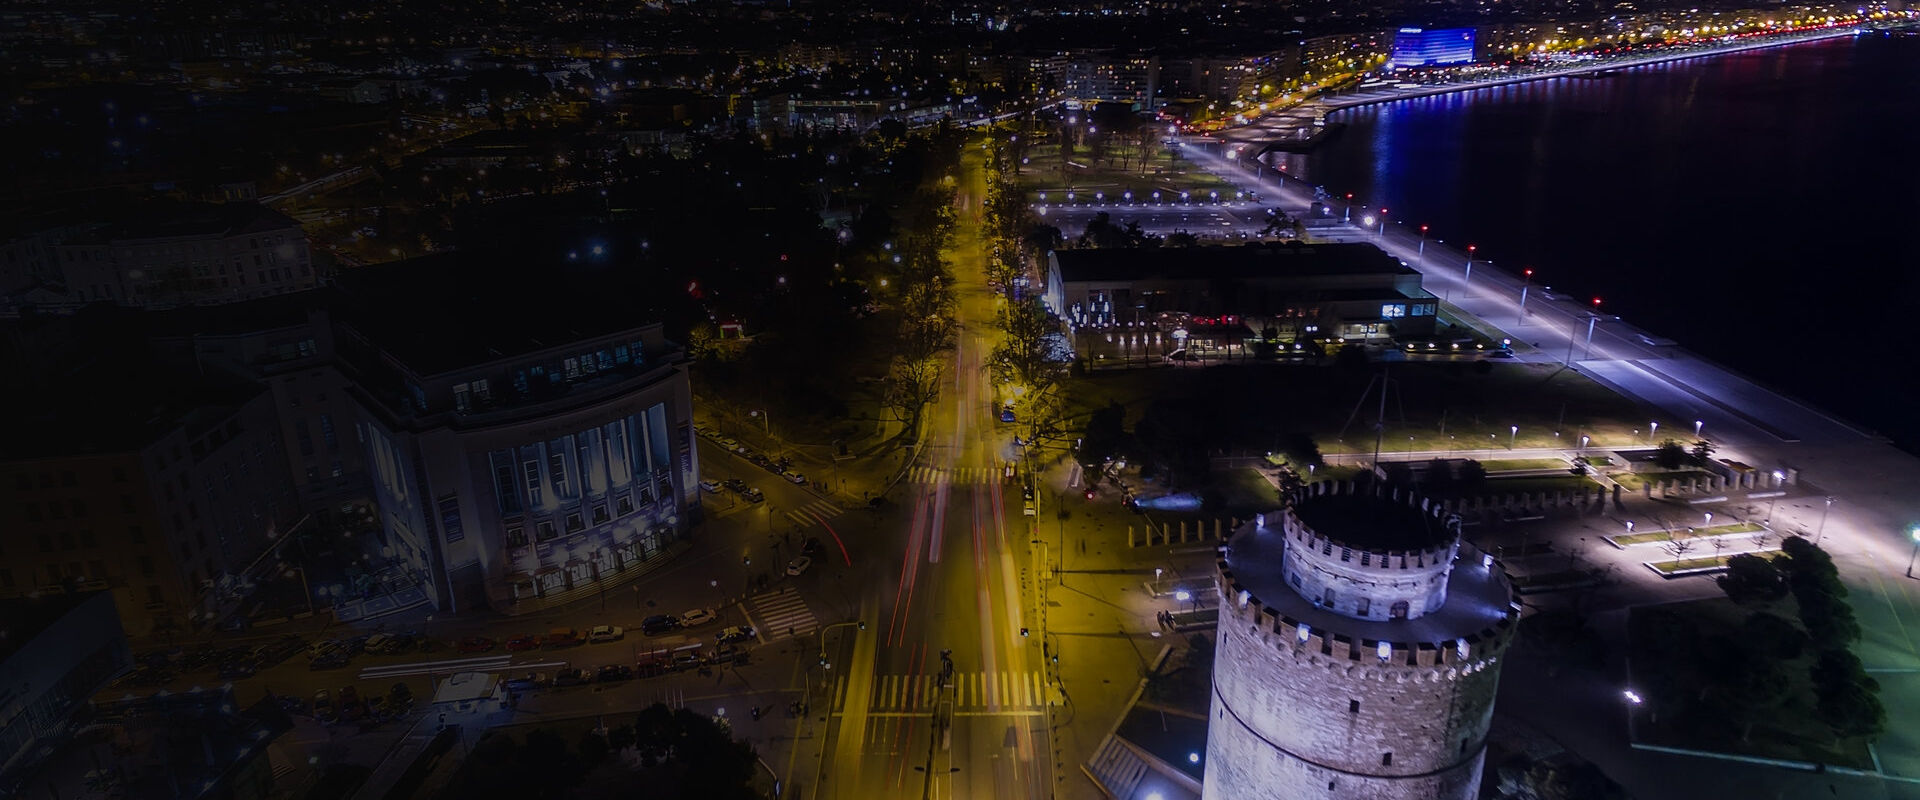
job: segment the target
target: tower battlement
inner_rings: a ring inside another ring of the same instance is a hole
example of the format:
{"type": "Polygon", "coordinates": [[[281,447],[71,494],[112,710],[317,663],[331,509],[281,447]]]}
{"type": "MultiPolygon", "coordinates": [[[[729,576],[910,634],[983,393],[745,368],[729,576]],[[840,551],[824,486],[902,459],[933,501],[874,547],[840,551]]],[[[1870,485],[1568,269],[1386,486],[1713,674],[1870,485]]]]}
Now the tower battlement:
{"type": "Polygon", "coordinates": [[[1215,570],[1221,594],[1204,799],[1282,798],[1465,800],[1476,796],[1502,660],[1515,635],[1520,608],[1500,563],[1461,539],[1458,517],[1410,491],[1329,481],[1291,492],[1283,511],[1239,528],[1223,548],[1215,570]]]}

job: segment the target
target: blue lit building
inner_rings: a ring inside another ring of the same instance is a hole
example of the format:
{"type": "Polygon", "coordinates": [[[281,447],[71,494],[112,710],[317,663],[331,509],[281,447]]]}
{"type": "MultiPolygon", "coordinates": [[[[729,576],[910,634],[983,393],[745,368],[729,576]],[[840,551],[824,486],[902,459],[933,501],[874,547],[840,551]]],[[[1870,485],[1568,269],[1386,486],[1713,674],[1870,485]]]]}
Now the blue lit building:
{"type": "Polygon", "coordinates": [[[1402,27],[1396,33],[1389,64],[1394,69],[1471,63],[1475,57],[1475,31],[1471,28],[1456,28],[1429,30],[1413,27],[1402,27]]]}

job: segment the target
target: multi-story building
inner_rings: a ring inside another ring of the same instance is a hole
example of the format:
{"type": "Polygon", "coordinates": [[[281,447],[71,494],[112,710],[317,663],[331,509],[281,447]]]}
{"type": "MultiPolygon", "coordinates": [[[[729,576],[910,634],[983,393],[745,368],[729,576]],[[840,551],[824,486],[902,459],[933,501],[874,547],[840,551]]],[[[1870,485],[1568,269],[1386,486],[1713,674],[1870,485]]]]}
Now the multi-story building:
{"type": "MultiPolygon", "coordinates": [[[[1192,318],[1244,320],[1256,330],[1270,326],[1285,338],[1359,338],[1429,335],[1436,330],[1438,299],[1421,288],[1421,274],[1369,243],[1275,243],[1182,248],[1061,250],[1051,253],[1045,299],[1050,309],[1074,328],[1099,334],[1116,329],[1154,327],[1171,318],[1185,326],[1192,318]]],[[[1164,339],[1167,350],[1177,346],[1172,339],[1164,339]]]]}
{"type": "Polygon", "coordinates": [[[103,301],[125,306],[161,308],[231,302],[309,289],[319,282],[304,232],[295,220],[255,203],[181,204],[127,212],[117,220],[65,226],[18,235],[0,250],[0,287],[8,291],[7,305],[72,306],[103,301]],[[36,286],[44,291],[26,294],[36,286]]]}
{"type": "Polygon", "coordinates": [[[509,614],[529,612],[628,581],[680,551],[698,508],[697,465],[691,430],[691,395],[680,346],[665,340],[660,324],[635,320],[622,300],[564,291],[530,297],[528,287],[464,288],[458,302],[424,307],[410,299],[457,285],[463,278],[457,258],[433,258],[342,281],[345,296],[337,324],[339,357],[364,412],[354,435],[363,440],[381,525],[396,555],[432,575],[430,593],[442,609],[462,611],[485,607],[509,614]]]}
{"type": "Polygon", "coordinates": [[[272,395],[259,384],[172,368],[150,354],[135,340],[120,342],[123,358],[101,358],[81,369],[46,372],[22,380],[9,403],[6,432],[0,440],[0,597],[84,589],[109,589],[131,634],[195,625],[231,610],[245,588],[247,569],[299,520],[300,508],[288,477],[272,395]]]}
{"type": "Polygon", "coordinates": [[[0,794],[17,797],[22,780],[71,738],[71,734],[87,721],[90,699],[130,666],[131,658],[114,599],[106,592],[75,592],[0,600],[0,618],[6,621],[6,636],[0,638],[0,794]]]}

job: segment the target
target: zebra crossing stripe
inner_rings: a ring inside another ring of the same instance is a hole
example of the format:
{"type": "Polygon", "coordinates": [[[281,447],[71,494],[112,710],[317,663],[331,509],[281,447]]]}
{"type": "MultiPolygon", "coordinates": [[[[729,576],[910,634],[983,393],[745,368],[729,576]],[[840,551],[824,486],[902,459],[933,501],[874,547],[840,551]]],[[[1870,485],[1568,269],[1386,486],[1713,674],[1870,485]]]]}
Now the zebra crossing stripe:
{"type": "Polygon", "coordinates": [[[765,625],[756,628],[767,643],[786,636],[785,629],[791,628],[794,635],[808,634],[818,629],[818,622],[803,599],[789,586],[779,591],[755,596],[749,601],[765,625]]]}

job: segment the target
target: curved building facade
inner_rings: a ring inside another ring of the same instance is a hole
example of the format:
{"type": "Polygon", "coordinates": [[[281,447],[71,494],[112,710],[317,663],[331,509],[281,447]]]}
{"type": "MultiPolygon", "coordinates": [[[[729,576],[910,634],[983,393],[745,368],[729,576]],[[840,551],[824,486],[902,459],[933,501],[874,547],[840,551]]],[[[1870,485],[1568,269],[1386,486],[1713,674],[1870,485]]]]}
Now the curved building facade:
{"type": "Polygon", "coordinates": [[[1204,792],[1206,800],[1321,798],[1463,800],[1477,796],[1501,662],[1518,620],[1518,607],[1499,564],[1460,541],[1458,518],[1421,497],[1387,488],[1327,482],[1310,485],[1290,496],[1283,510],[1235,533],[1217,566],[1221,600],[1204,792]]]}

